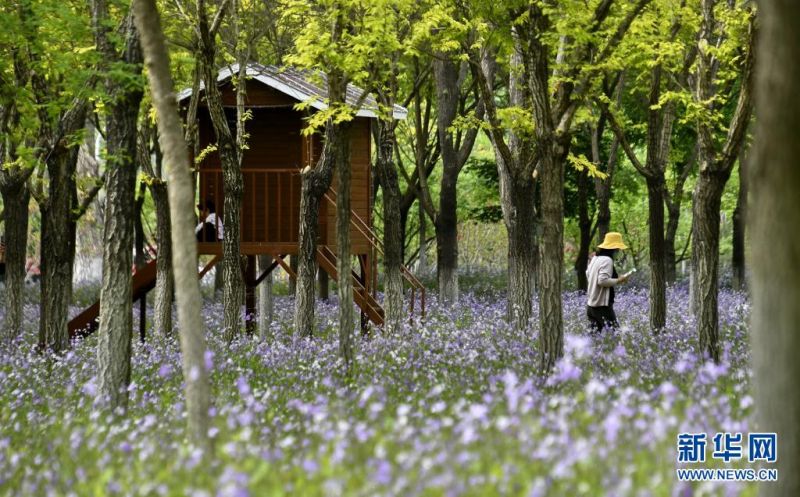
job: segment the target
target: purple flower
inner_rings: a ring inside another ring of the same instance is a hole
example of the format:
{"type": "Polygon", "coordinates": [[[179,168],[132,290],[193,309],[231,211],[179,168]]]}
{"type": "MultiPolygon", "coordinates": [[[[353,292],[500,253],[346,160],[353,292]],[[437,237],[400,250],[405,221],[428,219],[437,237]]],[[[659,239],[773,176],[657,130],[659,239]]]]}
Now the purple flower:
{"type": "Polygon", "coordinates": [[[242,376],[239,376],[236,381],[236,386],[239,393],[241,397],[247,397],[251,392],[250,387],[246,377],[242,376]]]}

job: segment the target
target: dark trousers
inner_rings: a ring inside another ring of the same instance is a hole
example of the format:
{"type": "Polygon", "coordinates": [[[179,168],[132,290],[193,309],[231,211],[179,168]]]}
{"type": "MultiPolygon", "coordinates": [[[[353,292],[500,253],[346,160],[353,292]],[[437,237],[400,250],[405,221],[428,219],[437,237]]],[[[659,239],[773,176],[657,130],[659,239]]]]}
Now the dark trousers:
{"type": "Polygon", "coordinates": [[[618,322],[612,306],[601,306],[595,307],[587,306],[587,316],[590,322],[591,329],[590,333],[600,333],[606,325],[611,328],[615,328],[618,327],[618,322]]]}

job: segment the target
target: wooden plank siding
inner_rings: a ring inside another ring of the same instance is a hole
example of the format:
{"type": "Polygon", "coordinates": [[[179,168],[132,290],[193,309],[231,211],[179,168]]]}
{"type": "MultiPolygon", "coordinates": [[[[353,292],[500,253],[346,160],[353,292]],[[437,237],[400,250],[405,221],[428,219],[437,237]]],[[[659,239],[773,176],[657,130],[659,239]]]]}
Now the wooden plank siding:
{"type": "MultiPolygon", "coordinates": [[[[248,135],[248,149],[244,152],[242,168],[244,183],[241,218],[241,238],[242,254],[297,253],[299,225],[299,204],[301,184],[300,170],[306,165],[318,160],[322,147],[320,136],[306,138],[301,135],[304,114],[288,106],[297,103],[292,98],[256,82],[248,82],[248,105],[257,106],[251,109],[253,116],[246,124],[248,135]]],[[[370,118],[357,118],[351,135],[352,207],[364,221],[370,222],[370,118]]],[[[223,178],[218,152],[211,152],[206,155],[199,168],[198,200],[213,199],[219,216],[223,216],[224,204],[223,178]]],[[[335,212],[323,198],[320,213],[320,244],[335,243],[335,212]]],[[[202,105],[198,111],[200,150],[217,141],[207,110],[202,105]]],[[[351,234],[354,255],[369,253],[369,243],[362,233],[352,227],[351,234]]],[[[221,244],[199,243],[199,253],[216,254],[221,252],[221,244]]],[[[235,95],[230,85],[224,85],[221,91],[226,105],[235,105],[235,95]]]]}
{"type": "MultiPolygon", "coordinates": [[[[371,226],[370,207],[371,179],[370,162],[370,145],[371,141],[370,118],[356,118],[351,130],[351,196],[351,208],[354,212],[371,226]]],[[[356,254],[365,254],[369,252],[369,244],[367,239],[358,229],[351,225],[351,253],[356,254]]],[[[330,205],[326,210],[328,245],[335,250],[336,244],[336,212],[330,205]]],[[[337,182],[334,174],[332,189],[337,191],[337,182]]]]}

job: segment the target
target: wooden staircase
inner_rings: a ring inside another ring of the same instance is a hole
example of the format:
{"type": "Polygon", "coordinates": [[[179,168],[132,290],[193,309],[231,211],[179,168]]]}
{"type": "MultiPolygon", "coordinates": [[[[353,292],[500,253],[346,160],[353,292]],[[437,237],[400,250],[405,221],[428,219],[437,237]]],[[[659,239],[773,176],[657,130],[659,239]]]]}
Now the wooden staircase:
{"type": "MultiPolygon", "coordinates": [[[[384,310],[380,304],[368,290],[362,277],[352,270],[353,294],[354,300],[368,318],[377,326],[382,326],[385,319],[384,310]]],[[[332,252],[328,246],[322,246],[317,248],[317,261],[321,269],[325,271],[336,281],[338,281],[337,260],[337,256],[332,252]]]]}
{"type": "MultiPolygon", "coordinates": [[[[377,271],[372,270],[370,281],[362,280],[359,274],[353,273],[354,300],[368,316],[372,322],[380,326],[384,321],[384,311],[375,298],[375,291],[377,287],[377,271]]],[[[405,281],[409,284],[411,291],[409,310],[409,323],[413,321],[416,298],[420,299],[420,314],[424,319],[425,313],[425,287],[406,266],[401,265],[401,273],[405,281]]],[[[371,228],[356,212],[351,210],[350,221],[351,225],[369,241],[372,252],[368,258],[372,261],[376,260],[376,253],[384,256],[384,246],[380,238],[371,228]]],[[[326,245],[318,249],[317,259],[319,264],[327,271],[329,275],[335,278],[336,256],[326,245]],[[326,266],[333,268],[333,272],[329,271],[326,266]]],[[[336,205],[336,192],[330,187],[324,198],[334,209],[336,205]]]]}
{"type": "MultiPolygon", "coordinates": [[[[100,303],[99,300],[92,305],[84,310],[68,322],[68,329],[70,338],[85,337],[96,331],[99,325],[99,311],[100,303]]],[[[155,287],[157,272],[157,261],[155,258],[143,266],[133,272],[132,279],[132,302],[145,297],[147,293],[155,287]]],[[[197,274],[200,279],[219,261],[220,257],[216,256],[197,274]]]]}

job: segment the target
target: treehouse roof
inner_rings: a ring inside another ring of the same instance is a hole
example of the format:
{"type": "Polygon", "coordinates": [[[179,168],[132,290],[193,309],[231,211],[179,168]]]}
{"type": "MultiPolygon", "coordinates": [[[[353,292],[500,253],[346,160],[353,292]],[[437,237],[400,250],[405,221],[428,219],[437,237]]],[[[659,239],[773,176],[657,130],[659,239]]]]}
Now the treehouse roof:
{"type": "MultiPolygon", "coordinates": [[[[326,109],[327,89],[326,74],[322,72],[303,71],[289,67],[283,66],[262,65],[257,63],[248,63],[246,73],[248,77],[295,99],[299,102],[310,101],[310,106],[319,110],[326,109]]],[[[369,94],[362,99],[364,90],[348,83],[346,94],[346,104],[354,106],[358,105],[361,99],[360,108],[355,115],[362,117],[377,118],[377,102],[373,95],[369,94]]],[[[220,70],[217,79],[218,85],[226,82],[239,71],[239,64],[232,64],[220,70]]],[[[405,119],[407,115],[407,109],[398,105],[393,105],[393,119],[405,119]]],[[[177,94],[180,102],[191,96],[192,88],[187,88],[177,94]]]]}

